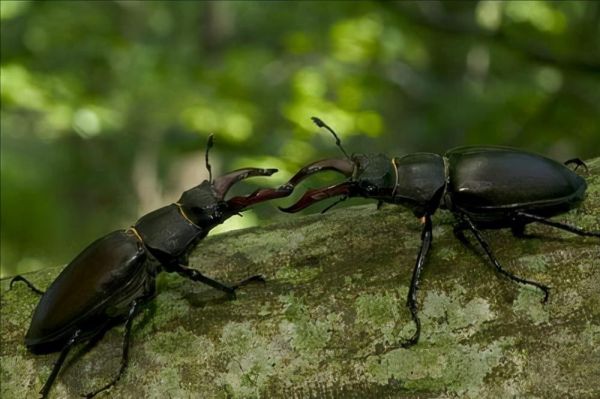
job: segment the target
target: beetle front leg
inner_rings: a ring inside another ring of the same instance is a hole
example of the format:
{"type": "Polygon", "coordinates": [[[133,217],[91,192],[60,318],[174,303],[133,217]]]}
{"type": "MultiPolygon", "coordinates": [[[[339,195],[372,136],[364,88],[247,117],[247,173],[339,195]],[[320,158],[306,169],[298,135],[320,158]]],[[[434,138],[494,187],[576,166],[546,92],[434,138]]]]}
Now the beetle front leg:
{"type": "Polygon", "coordinates": [[[412,319],[415,324],[416,329],[412,337],[392,347],[385,348],[383,351],[378,350],[375,354],[380,354],[399,347],[407,348],[412,346],[419,342],[421,327],[421,323],[418,314],[417,297],[417,293],[420,281],[421,274],[432,242],[432,224],[430,215],[424,215],[424,224],[421,236],[421,247],[414,268],[406,304],[411,314],[412,319]]]}
{"type": "Polygon", "coordinates": [[[236,289],[253,281],[264,281],[263,277],[258,275],[252,276],[244,280],[233,286],[229,286],[220,282],[205,276],[197,270],[178,265],[175,269],[175,272],[182,276],[190,279],[194,281],[198,281],[208,285],[216,289],[220,290],[224,292],[228,295],[230,299],[236,299],[236,295],[235,293],[236,289]]]}
{"type": "Polygon", "coordinates": [[[421,324],[418,316],[417,297],[417,292],[420,281],[421,274],[432,242],[432,224],[430,215],[424,215],[424,224],[421,236],[421,247],[414,268],[406,304],[410,311],[413,320],[416,326],[416,330],[411,338],[401,343],[400,347],[407,348],[414,345],[418,342],[420,336],[421,324]]]}
{"type": "Polygon", "coordinates": [[[544,297],[541,303],[546,303],[549,296],[549,287],[540,283],[519,277],[504,269],[493,254],[489,245],[481,233],[476,227],[470,218],[465,214],[460,214],[460,218],[472,232],[482,248],[486,253],[491,262],[498,272],[506,276],[511,280],[522,284],[535,286],[544,292],[544,297]]]}

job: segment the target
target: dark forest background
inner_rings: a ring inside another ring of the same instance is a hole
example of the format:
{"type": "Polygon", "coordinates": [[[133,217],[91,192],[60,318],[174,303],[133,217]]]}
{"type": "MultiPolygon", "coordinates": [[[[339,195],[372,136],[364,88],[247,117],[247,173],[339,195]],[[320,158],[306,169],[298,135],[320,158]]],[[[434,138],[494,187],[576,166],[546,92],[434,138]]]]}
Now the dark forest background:
{"type": "MultiPolygon", "coordinates": [[[[402,154],[419,151],[440,152],[459,145],[490,144],[516,146],[562,160],[600,155],[600,1],[545,1],[259,2],[59,1],[1,1],[1,276],[67,263],[89,242],[112,230],[130,225],[138,216],[177,199],[181,192],[207,177],[202,158],[208,134],[216,134],[212,162],[216,175],[241,166],[276,167],[282,171],[270,179],[254,180],[255,185],[278,185],[304,164],[323,157],[340,155],[330,135],[311,124],[310,117],[316,114],[336,129],[348,151],[402,154]]],[[[221,229],[233,229],[281,218],[273,204],[266,204],[226,223],[221,229]]],[[[316,186],[336,177],[323,177],[304,186],[316,186]]],[[[237,191],[245,194],[256,187],[249,184],[237,191]]]]}

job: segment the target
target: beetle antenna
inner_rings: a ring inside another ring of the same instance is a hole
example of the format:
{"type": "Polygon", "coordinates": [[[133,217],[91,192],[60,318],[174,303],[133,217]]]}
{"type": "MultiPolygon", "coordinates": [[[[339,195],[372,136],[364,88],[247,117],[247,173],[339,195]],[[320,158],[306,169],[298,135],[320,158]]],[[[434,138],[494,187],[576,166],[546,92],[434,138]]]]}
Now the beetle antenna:
{"type": "Polygon", "coordinates": [[[351,158],[344,149],[341,144],[341,141],[335,131],[319,118],[314,116],[310,119],[319,127],[324,128],[328,130],[328,131],[332,133],[336,140],[336,144],[340,149],[343,153],[347,159],[351,159],[351,158]]]}
{"type": "Polygon", "coordinates": [[[334,207],[340,203],[348,199],[348,195],[344,195],[336,201],[331,204],[322,210],[320,213],[323,214],[327,212],[334,207]]]}
{"type": "Polygon", "coordinates": [[[210,134],[207,141],[207,145],[205,153],[205,161],[206,169],[208,170],[209,174],[209,183],[213,184],[212,183],[212,168],[209,161],[209,152],[212,147],[213,147],[214,143],[214,137],[213,139],[214,134],[210,134]]]}

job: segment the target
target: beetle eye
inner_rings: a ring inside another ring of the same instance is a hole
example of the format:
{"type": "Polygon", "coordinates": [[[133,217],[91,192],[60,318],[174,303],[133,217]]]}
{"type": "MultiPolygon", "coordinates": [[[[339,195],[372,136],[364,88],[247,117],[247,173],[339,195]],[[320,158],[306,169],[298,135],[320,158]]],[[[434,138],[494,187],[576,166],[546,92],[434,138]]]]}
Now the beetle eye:
{"type": "Polygon", "coordinates": [[[366,184],[363,186],[363,190],[368,194],[373,194],[377,192],[377,189],[375,185],[371,184],[366,184]]]}

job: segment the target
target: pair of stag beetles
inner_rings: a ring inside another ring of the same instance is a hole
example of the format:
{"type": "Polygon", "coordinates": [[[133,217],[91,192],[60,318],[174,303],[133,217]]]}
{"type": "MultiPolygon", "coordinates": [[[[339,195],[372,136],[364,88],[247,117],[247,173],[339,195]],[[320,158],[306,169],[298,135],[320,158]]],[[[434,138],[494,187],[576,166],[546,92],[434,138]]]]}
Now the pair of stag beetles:
{"type": "Polygon", "coordinates": [[[127,367],[132,322],[139,309],[155,296],[155,277],[161,271],[172,272],[223,291],[233,299],[237,288],[251,281],[262,281],[262,276],[253,276],[231,286],[212,279],[187,266],[189,253],[216,225],[254,205],[270,200],[288,196],[301,181],[318,172],[329,170],[341,173],[348,180],[329,187],[309,190],[294,204],[281,210],[293,213],[330,197],[342,197],[322,212],[348,197],[362,197],[409,208],[422,223],[421,245],[413,272],[406,304],[416,327],[413,336],[395,347],[410,347],[418,342],[421,328],[417,305],[417,292],[421,275],[432,241],[432,216],[438,208],[449,210],[456,218],[454,233],[464,242],[463,230],[470,230],[497,271],[515,282],[536,287],[543,291],[543,303],[548,300],[549,288],[543,284],[516,276],[502,267],[482,234],[481,229],[511,228],[517,237],[523,233],[526,225],[535,222],[561,229],[582,236],[600,237],[600,232],[585,231],[577,227],[548,219],[579,205],[584,198],[587,182],[567,166],[586,166],[580,159],[572,159],[562,164],[542,156],[506,147],[460,147],[443,154],[419,153],[391,158],[383,154],[347,154],[334,130],[318,118],[313,118],[314,123],[332,133],[344,157],[317,161],[301,169],[285,184],[277,188],[261,188],[248,195],[225,199],[226,194],[235,183],[253,176],[271,176],[277,169],[248,168],[237,170],[213,180],[208,155],[214,141],[209,137],[205,157],[210,179],[184,192],[178,201],[143,216],[130,228],[113,232],[92,243],[69,264],[44,293],[19,275],[10,282],[23,281],[42,296],[35,310],[24,342],[32,353],[61,352],[40,393],[45,398],[69,352],[74,345],[97,338],[114,325],[125,322],[121,365],[117,374],[110,382],[85,396],[91,397],[115,385],[127,367]]]}

